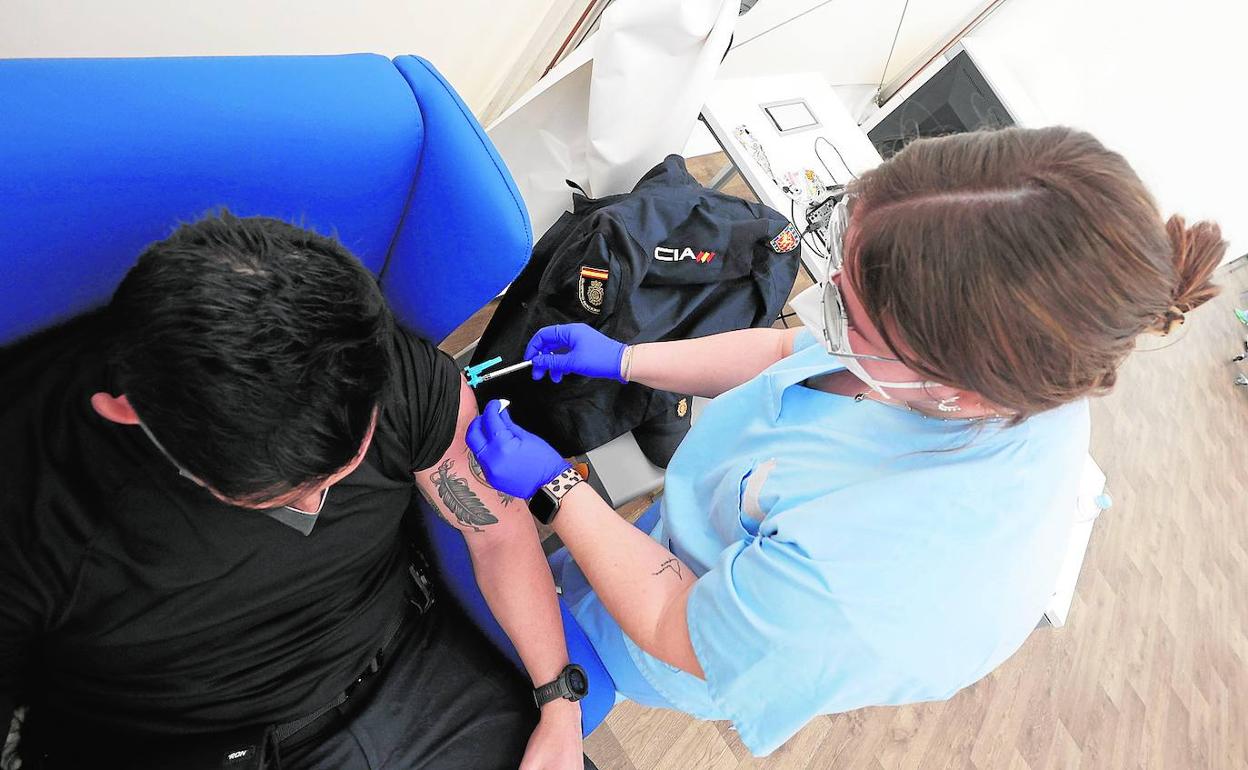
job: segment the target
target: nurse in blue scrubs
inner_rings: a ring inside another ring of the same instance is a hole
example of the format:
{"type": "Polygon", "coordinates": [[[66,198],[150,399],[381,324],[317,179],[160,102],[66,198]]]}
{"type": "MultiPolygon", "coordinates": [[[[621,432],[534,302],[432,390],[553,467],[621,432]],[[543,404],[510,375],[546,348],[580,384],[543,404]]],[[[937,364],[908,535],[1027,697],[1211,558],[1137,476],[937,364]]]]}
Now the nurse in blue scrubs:
{"type": "Polygon", "coordinates": [[[468,432],[469,445],[495,488],[527,499],[567,545],[551,562],[566,599],[626,698],[708,719],[729,719],[754,755],[768,755],[814,716],[868,706],[945,699],[988,673],[1017,650],[1037,623],[1057,581],[1090,432],[1087,397],[1106,391],[1140,333],[1166,333],[1217,290],[1208,282],[1225,249],[1215,224],[1165,220],[1129,164],[1084,132],[1052,128],[978,133],[918,141],[856,182],[838,213],[829,274],[818,287],[804,330],[749,329],[698,339],[626,346],[580,324],[544,328],[529,343],[534,376],[612,377],[664,390],[713,397],[670,462],[662,498],[635,527],[619,517],[542,439],[514,425],[499,402],[491,402],[468,432]]]}

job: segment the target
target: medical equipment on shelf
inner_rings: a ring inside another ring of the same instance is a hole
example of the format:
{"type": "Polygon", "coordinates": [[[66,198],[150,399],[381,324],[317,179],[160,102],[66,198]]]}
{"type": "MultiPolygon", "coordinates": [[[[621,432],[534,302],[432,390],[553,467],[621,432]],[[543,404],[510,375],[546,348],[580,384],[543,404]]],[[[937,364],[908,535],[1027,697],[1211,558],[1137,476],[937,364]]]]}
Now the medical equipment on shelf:
{"type": "Polygon", "coordinates": [[[814,169],[808,168],[787,171],[779,177],[775,173],[767,153],[761,142],[756,138],[746,125],[740,124],[734,131],[735,139],[778,188],[795,203],[805,205],[813,201],[821,199],[833,186],[824,181],[814,169]]]}

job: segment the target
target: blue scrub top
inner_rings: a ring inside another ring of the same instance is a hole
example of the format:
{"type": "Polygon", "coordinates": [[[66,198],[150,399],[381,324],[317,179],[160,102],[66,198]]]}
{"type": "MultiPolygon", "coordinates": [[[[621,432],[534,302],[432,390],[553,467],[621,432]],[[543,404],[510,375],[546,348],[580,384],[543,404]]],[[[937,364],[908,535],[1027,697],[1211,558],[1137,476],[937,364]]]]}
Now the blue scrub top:
{"type": "Polygon", "coordinates": [[[1074,512],[1078,480],[1090,438],[1087,402],[1081,401],[1034,416],[1019,426],[933,419],[868,400],[861,402],[809,388],[802,381],[842,367],[803,331],[794,354],[709,403],[669,464],[655,537],[699,575],[688,602],[687,621],[705,681],[658,661],[627,639],[586,585],[574,562],[558,566],[566,597],[625,696],[650,705],[672,707],[706,719],[731,719],[746,747],[760,757],[774,751],[814,716],[871,706],[945,699],[987,674],[1017,650],[1039,621],[1055,586],[1074,512]]]}

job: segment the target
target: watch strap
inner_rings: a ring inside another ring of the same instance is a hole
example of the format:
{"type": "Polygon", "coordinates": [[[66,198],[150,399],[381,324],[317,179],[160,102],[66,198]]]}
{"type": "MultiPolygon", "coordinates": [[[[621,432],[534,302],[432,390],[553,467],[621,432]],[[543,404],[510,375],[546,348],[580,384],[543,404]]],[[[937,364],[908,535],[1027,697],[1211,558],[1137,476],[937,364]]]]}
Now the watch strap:
{"type": "Polygon", "coordinates": [[[562,698],[572,701],[579,701],[588,694],[588,677],[583,668],[573,662],[563,668],[556,679],[533,690],[535,704],[539,709],[546,704],[555,700],[562,698]],[[573,676],[577,676],[579,692],[570,684],[573,676]]]}
{"type": "Polygon", "coordinates": [[[565,675],[561,673],[561,675],[553,681],[533,689],[535,703],[539,709],[546,704],[560,698],[568,697],[572,693],[565,680],[565,675]]]}
{"type": "Polygon", "coordinates": [[[571,489],[584,480],[574,467],[570,466],[540,488],[557,504],[571,489]]]}

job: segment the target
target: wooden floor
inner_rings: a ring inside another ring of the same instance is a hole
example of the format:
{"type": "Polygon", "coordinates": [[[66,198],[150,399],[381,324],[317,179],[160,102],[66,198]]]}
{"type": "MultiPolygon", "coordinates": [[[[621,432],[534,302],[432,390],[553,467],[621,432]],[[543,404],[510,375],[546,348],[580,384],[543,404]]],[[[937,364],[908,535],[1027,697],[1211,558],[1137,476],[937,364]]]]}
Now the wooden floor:
{"type": "MultiPolygon", "coordinates": [[[[851,770],[970,768],[990,769],[1248,768],[1248,388],[1234,388],[1230,357],[1241,348],[1245,328],[1230,314],[1239,294],[1248,290],[1248,267],[1222,277],[1224,295],[1198,311],[1170,348],[1136,353],[1122,370],[1116,391],[1093,402],[1093,455],[1106,473],[1115,504],[1097,523],[1066,628],[1038,630],[1017,654],[991,675],[947,702],[895,708],[874,708],[819,718],[764,761],[751,758],[726,723],[700,723],[676,713],[621,704],[586,741],[586,752],[601,770],[729,770],[735,768],[845,768],[851,770]]],[[[689,164],[702,180],[714,171],[716,158],[689,164]]]]}

